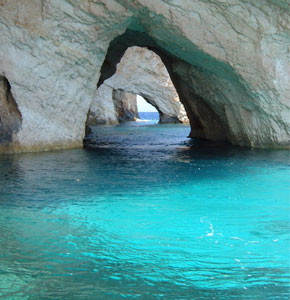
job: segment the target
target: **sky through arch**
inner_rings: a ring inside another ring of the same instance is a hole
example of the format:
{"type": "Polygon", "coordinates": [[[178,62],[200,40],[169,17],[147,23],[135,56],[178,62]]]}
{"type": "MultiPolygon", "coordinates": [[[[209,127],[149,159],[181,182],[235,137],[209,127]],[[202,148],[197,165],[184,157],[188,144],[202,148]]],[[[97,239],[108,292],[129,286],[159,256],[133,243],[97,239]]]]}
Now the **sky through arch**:
{"type": "Polygon", "coordinates": [[[137,96],[137,102],[138,112],[158,112],[155,107],[148,103],[142,96],[138,95],[137,96]]]}

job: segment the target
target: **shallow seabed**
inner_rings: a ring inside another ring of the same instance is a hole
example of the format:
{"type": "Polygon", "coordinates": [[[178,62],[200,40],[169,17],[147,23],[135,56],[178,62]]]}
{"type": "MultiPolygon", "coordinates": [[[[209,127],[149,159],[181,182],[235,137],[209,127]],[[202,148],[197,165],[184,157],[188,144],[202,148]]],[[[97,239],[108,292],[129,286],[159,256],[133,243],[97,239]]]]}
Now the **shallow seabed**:
{"type": "Polygon", "coordinates": [[[190,127],[181,125],[154,125],[146,126],[140,121],[137,125],[95,127],[85,149],[34,154],[0,155],[0,299],[87,299],[194,299],[198,300],[219,299],[280,300],[289,298],[289,266],[289,155],[288,151],[253,150],[193,141],[186,138],[190,127]]]}

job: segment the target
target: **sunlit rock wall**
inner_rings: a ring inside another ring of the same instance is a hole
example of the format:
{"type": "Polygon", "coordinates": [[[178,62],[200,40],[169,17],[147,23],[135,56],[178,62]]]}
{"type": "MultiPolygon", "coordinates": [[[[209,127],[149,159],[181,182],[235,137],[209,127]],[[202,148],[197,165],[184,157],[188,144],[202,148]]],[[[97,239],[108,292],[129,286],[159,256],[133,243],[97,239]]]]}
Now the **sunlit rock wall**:
{"type": "MultiPolygon", "coordinates": [[[[5,77],[10,84],[10,91],[21,117],[21,126],[13,132],[8,151],[30,151],[80,147],[84,136],[86,119],[101,73],[101,65],[114,62],[105,58],[111,42],[127,30],[132,30],[130,46],[149,46],[152,51],[164,53],[165,64],[190,119],[192,129],[191,136],[214,140],[225,140],[234,144],[256,147],[289,147],[290,125],[289,117],[290,73],[290,14],[289,1],[259,0],[210,0],[171,1],[159,0],[101,0],[96,2],[72,0],[2,0],[0,4],[0,76],[5,77]],[[140,39],[145,33],[150,39],[140,39]]],[[[117,53],[118,44],[111,45],[117,53]]],[[[0,147],[5,150],[2,142],[0,147]]]]}

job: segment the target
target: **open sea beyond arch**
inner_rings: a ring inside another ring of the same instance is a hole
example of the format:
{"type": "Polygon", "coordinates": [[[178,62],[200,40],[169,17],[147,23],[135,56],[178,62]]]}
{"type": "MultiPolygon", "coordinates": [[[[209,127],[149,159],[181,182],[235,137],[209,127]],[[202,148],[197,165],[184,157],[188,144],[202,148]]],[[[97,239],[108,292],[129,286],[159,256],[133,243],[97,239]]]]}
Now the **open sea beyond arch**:
{"type": "Polygon", "coordinates": [[[16,155],[0,155],[0,299],[18,300],[55,299],[109,299],[131,299],[200,300],[219,299],[278,300],[289,299],[289,231],[289,151],[254,150],[188,139],[189,125],[158,125],[156,115],[146,120],[118,126],[96,126],[87,140],[85,149],[16,155]]]}

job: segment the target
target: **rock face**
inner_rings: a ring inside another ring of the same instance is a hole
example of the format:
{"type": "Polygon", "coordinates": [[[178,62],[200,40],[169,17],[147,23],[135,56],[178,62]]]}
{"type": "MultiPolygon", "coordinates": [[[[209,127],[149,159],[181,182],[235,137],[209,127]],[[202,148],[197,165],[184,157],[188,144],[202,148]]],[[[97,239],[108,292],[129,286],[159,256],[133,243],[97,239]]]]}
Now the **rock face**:
{"type": "Polygon", "coordinates": [[[130,121],[135,121],[138,117],[139,119],[137,103],[137,98],[136,94],[129,93],[121,90],[113,90],[112,96],[114,104],[117,116],[118,116],[118,120],[119,122],[130,121]]]}
{"type": "MultiPolygon", "coordinates": [[[[103,122],[102,112],[98,107],[98,102],[104,110],[107,105],[103,105],[104,101],[109,102],[108,97],[103,97],[103,84],[116,90],[113,94],[113,98],[117,116],[124,115],[120,119],[129,120],[137,117],[135,112],[138,111],[135,98],[135,107],[129,108],[127,103],[134,103],[119,95],[125,95],[122,90],[129,93],[141,95],[145,99],[158,110],[160,118],[160,123],[188,123],[188,119],[184,107],[179,100],[178,95],[165,66],[158,55],[146,48],[136,47],[129,47],[126,51],[117,67],[116,73],[112,77],[108,79],[101,85],[91,106],[89,115],[94,115],[97,119],[99,115],[102,123],[112,123],[110,119],[114,118],[110,116],[107,122],[103,122]],[[125,109],[119,109],[125,105],[125,109]],[[129,111],[133,109],[132,113],[129,111]]],[[[109,115],[105,111],[103,115],[109,115]]]]}
{"type": "Polygon", "coordinates": [[[94,97],[89,110],[86,123],[87,126],[101,124],[118,124],[118,118],[115,107],[113,99],[113,89],[105,84],[103,84],[99,87],[97,95],[94,97]]]}
{"type": "MultiPolygon", "coordinates": [[[[165,65],[190,120],[192,137],[228,141],[234,144],[255,147],[289,147],[290,133],[290,47],[290,1],[274,0],[193,0],[189,1],[147,0],[101,0],[97,1],[29,0],[2,0],[0,4],[0,76],[9,82],[9,94],[13,96],[17,109],[10,121],[1,126],[1,136],[9,136],[1,140],[2,151],[30,151],[80,147],[84,136],[86,119],[96,87],[111,77],[127,48],[133,46],[145,47],[159,55],[165,65]]],[[[1,121],[8,110],[7,105],[1,112],[1,121]]],[[[1,99],[1,108],[6,106],[1,99]]]]}

